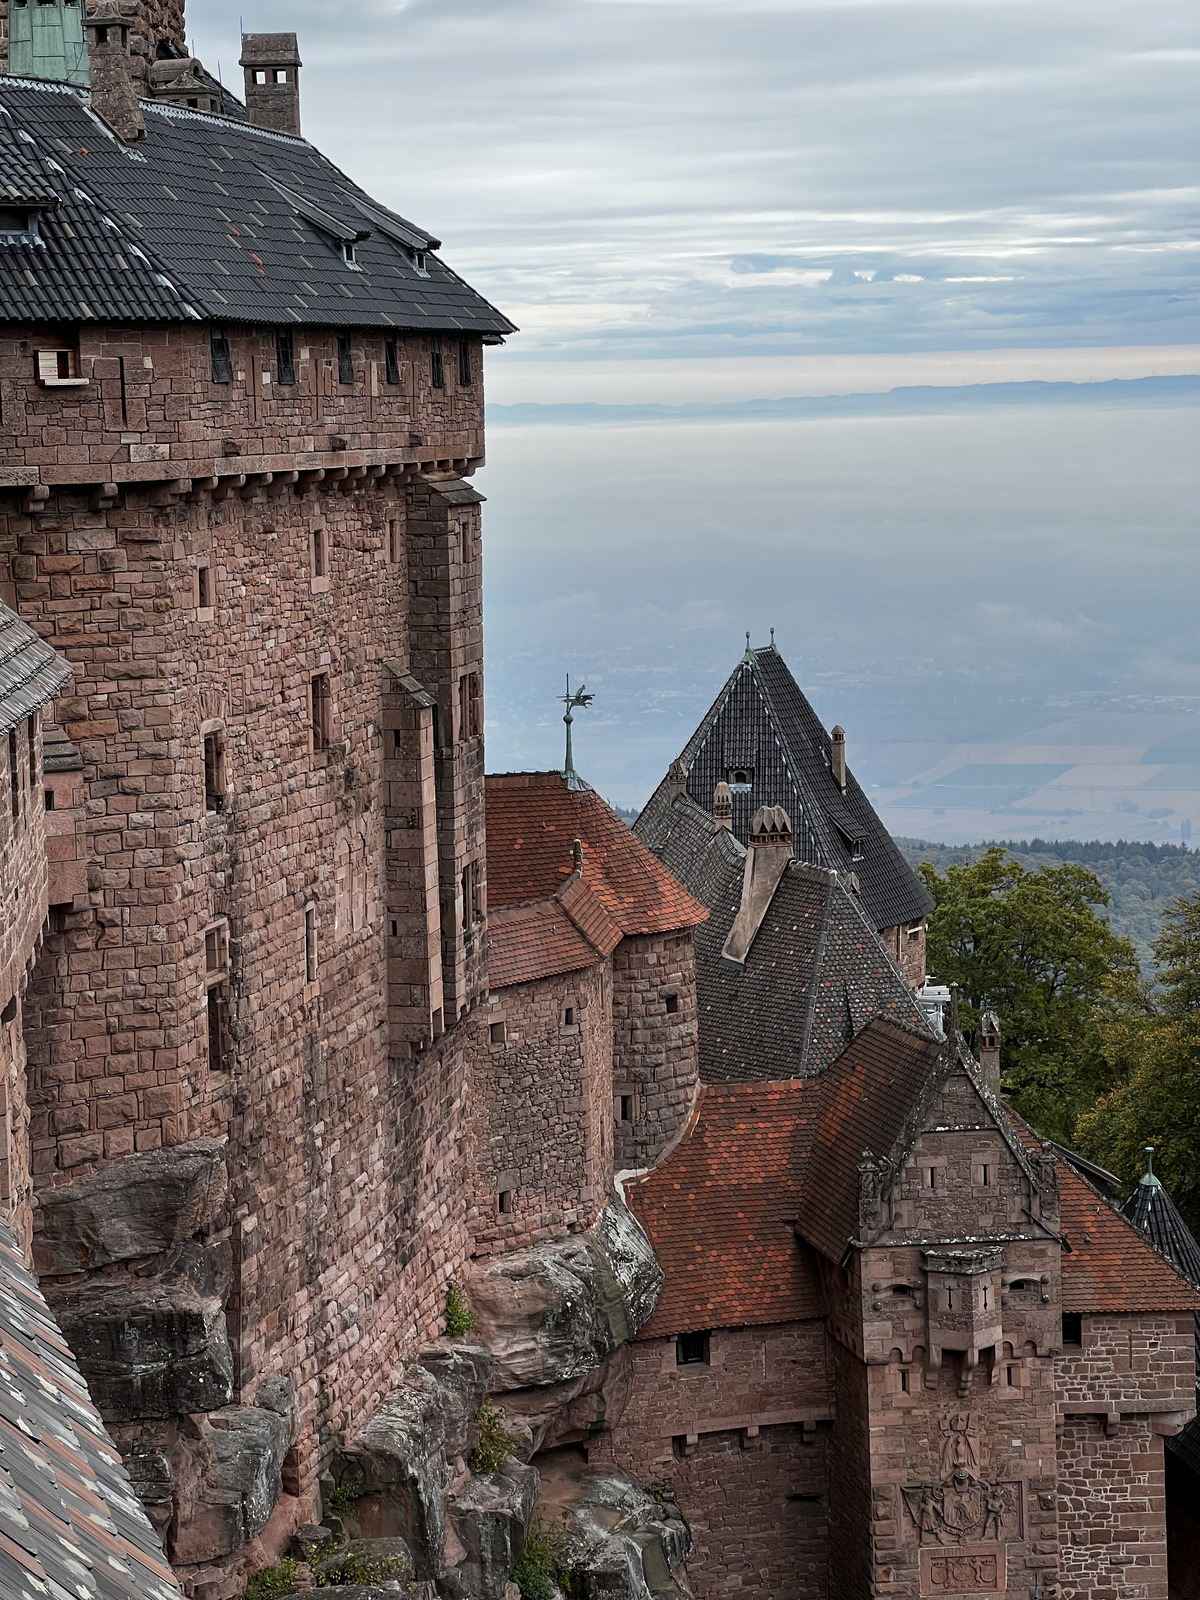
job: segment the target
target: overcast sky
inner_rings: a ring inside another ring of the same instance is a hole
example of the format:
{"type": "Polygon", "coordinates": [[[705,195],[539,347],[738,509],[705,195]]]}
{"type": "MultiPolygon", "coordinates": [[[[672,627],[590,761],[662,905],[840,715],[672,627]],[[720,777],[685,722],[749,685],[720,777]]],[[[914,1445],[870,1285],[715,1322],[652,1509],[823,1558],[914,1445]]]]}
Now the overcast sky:
{"type": "Polygon", "coordinates": [[[444,257],[513,315],[524,331],[502,362],[1176,344],[1200,341],[1195,285],[1200,12],[1188,0],[507,0],[191,0],[191,23],[199,53],[235,82],[239,15],[249,30],[297,29],[302,44],[305,131],[359,181],[445,239],[444,257]]]}

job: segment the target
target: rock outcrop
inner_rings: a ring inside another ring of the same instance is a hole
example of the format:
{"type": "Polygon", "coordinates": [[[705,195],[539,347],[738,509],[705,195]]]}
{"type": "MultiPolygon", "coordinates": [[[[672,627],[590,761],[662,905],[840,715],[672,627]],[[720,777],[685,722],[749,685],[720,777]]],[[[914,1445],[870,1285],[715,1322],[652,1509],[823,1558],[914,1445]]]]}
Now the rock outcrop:
{"type": "Polygon", "coordinates": [[[649,1319],[665,1281],[647,1237],[621,1202],[614,1197],[594,1229],[556,1242],[493,1258],[473,1267],[465,1284],[469,1302],[478,1319],[475,1334],[493,1355],[492,1390],[498,1394],[571,1382],[598,1368],[649,1319]]]}
{"type": "Polygon", "coordinates": [[[446,1587],[463,1600],[503,1600],[514,1568],[522,1552],[530,1528],[539,1492],[539,1473],[533,1468],[511,1459],[501,1471],[472,1476],[452,1498],[450,1509],[451,1528],[458,1548],[453,1552],[457,1558],[449,1573],[446,1587]]]}
{"type": "Polygon", "coordinates": [[[226,1147],[214,1139],[198,1139],[185,1144],[125,1158],[76,1183],[44,1191],[39,1198],[38,1224],[33,1247],[38,1276],[57,1276],[78,1273],[171,1251],[208,1228],[224,1206],[227,1195],[226,1147]]]}

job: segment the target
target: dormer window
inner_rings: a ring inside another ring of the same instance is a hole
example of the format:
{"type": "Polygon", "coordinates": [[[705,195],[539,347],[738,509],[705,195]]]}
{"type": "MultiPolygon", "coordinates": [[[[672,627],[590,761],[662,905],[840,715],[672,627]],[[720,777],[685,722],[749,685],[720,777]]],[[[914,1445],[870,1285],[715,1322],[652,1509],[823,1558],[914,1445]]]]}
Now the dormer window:
{"type": "Polygon", "coordinates": [[[747,793],[751,790],[754,779],[754,769],[741,767],[728,769],[727,780],[730,789],[735,793],[747,793]]]}
{"type": "Polygon", "coordinates": [[[356,253],[357,247],[356,243],[351,241],[343,240],[341,243],[341,251],[343,259],[348,265],[356,267],[358,266],[356,253]]]}
{"type": "Polygon", "coordinates": [[[409,259],[416,273],[421,276],[428,276],[426,251],[420,250],[411,250],[408,254],[409,259]]]}
{"type": "Polygon", "coordinates": [[[8,238],[37,235],[37,221],[36,212],[8,207],[0,207],[0,238],[8,238]]]}

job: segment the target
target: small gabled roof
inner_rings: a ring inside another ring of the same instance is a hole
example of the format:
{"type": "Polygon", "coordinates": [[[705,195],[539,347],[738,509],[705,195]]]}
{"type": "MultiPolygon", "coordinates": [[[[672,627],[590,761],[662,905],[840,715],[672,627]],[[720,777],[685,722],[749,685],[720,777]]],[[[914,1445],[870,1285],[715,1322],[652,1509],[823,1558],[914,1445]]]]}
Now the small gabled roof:
{"type": "Polygon", "coordinates": [[[583,879],[623,936],[668,932],[697,927],[709,914],[665,868],[632,831],[593,790],[570,788],[560,772],[493,774],[485,779],[488,900],[493,909],[552,898],[561,891],[577,868],[572,845],[579,839],[583,854],[583,879]]]}
{"type": "MultiPolygon", "coordinates": [[[[733,831],[742,844],[747,843],[750,818],[763,805],[781,805],[791,817],[797,858],[857,879],[866,918],[877,931],[924,917],[933,907],[928,891],[908,866],[851,772],[843,794],[832,772],[829,735],[773,645],[746,652],[679,758],[686,771],[687,792],[705,812],[711,812],[714,788],[735,769],[748,768],[754,775],[748,791],[733,793],[733,831]]],[[[673,781],[668,777],[651,798],[636,825],[643,836],[659,827],[658,812],[673,799],[673,781]]]]}
{"type": "Polygon", "coordinates": [[[35,630],[0,601],[0,733],[6,733],[52,700],[71,679],[73,668],[39,636],[35,630]]]}
{"type": "Polygon", "coordinates": [[[306,140],[162,101],[140,102],[147,135],[128,148],[91,112],[88,90],[0,76],[0,171],[42,211],[36,238],[0,248],[0,322],[108,320],[138,323],[195,320],[254,325],[293,324],[503,335],[514,325],[431,253],[420,271],[413,252],[436,248],[431,234],[373,200],[306,140]],[[345,259],[341,246],[357,239],[354,264],[345,259]]]}
{"type": "Polygon", "coordinates": [[[741,901],[745,850],[730,831],[720,827],[678,786],[636,831],[711,914],[696,934],[701,1078],[708,1083],[807,1077],[823,1071],[872,1018],[888,1017],[928,1038],[929,1025],[908,984],[865,919],[861,907],[833,872],[794,861],[782,875],[742,968],[733,967],[721,955],[741,901]]]}
{"type": "Polygon", "coordinates": [[[157,1537],[131,1485],[120,1456],[109,1437],[71,1354],[9,1229],[0,1220],[0,1595],[9,1600],[180,1600],[180,1592],[157,1537]]]}

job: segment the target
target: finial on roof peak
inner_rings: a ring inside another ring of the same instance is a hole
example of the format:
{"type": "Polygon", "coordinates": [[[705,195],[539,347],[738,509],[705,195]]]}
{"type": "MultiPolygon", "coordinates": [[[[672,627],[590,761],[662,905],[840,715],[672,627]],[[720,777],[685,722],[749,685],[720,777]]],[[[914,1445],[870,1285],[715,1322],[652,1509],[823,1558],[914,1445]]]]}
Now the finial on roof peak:
{"type": "Polygon", "coordinates": [[[772,625],[770,629],[770,648],[772,652],[778,654],[777,646],[775,642],[775,629],[772,625]]]}
{"type": "Polygon", "coordinates": [[[1160,1181],[1153,1172],[1153,1154],[1156,1147],[1149,1145],[1144,1148],[1146,1159],[1146,1170],[1140,1181],[1140,1185],[1153,1189],[1161,1189],[1162,1185],[1160,1181]]]}
{"type": "Polygon", "coordinates": [[[572,737],[573,714],[574,709],[586,709],[594,699],[594,695],[586,692],[586,686],[582,685],[577,692],[571,693],[569,672],[566,676],[566,694],[559,699],[566,705],[566,713],[563,719],[566,729],[566,740],[565,763],[562,775],[569,788],[587,788],[574,768],[572,737]]]}
{"type": "Polygon", "coordinates": [[[743,658],[743,662],[753,664],[754,660],[754,654],[751,648],[751,635],[748,629],[745,634],[746,646],[743,658]]]}

